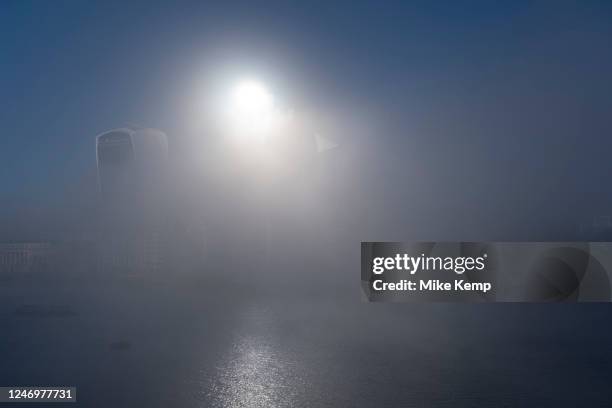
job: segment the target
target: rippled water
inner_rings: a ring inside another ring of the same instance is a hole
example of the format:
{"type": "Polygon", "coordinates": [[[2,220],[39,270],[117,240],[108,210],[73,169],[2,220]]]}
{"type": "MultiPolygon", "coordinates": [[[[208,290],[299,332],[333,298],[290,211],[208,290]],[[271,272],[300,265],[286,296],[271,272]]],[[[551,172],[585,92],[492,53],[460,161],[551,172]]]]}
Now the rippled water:
{"type": "Polygon", "coordinates": [[[605,406],[610,399],[609,381],[612,376],[612,332],[608,327],[612,310],[606,305],[415,305],[362,303],[357,289],[320,294],[304,291],[237,292],[231,287],[209,287],[206,283],[177,285],[164,283],[120,282],[45,283],[23,282],[3,283],[0,287],[1,358],[0,381],[2,385],[77,385],[79,402],[82,406],[215,407],[431,407],[506,406],[605,406]]]}

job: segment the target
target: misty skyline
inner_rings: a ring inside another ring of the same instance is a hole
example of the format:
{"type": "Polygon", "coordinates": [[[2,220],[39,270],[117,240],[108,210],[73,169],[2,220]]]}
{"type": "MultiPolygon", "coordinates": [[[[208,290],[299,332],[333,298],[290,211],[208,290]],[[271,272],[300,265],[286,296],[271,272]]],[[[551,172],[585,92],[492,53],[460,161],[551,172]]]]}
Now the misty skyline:
{"type": "Polygon", "coordinates": [[[485,239],[490,221],[538,220],[553,230],[562,221],[571,225],[607,212],[612,196],[605,187],[605,175],[611,171],[609,152],[612,56],[607,45],[612,37],[611,8],[603,2],[513,2],[508,4],[400,3],[271,4],[258,6],[246,4],[108,4],[4,2],[0,15],[2,42],[2,122],[4,126],[0,201],[4,209],[3,218],[32,220],[68,205],[65,197],[87,196],[95,173],[94,137],[101,132],[133,123],[160,128],[168,134],[171,154],[176,158],[219,137],[206,123],[205,100],[224,91],[226,85],[247,74],[263,79],[287,108],[310,115],[312,128],[339,142],[349,165],[338,184],[354,186],[350,192],[364,208],[351,208],[357,220],[368,212],[372,227],[364,226],[364,231],[397,240],[409,224],[421,235],[441,233],[453,224],[463,231],[470,227],[465,215],[485,239]]]}

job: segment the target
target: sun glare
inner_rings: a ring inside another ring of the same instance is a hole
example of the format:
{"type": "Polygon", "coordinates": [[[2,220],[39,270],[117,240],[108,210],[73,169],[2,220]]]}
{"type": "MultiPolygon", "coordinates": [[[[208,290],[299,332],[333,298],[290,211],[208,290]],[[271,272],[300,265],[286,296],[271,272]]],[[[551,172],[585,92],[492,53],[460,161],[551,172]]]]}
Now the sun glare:
{"type": "Polygon", "coordinates": [[[255,136],[260,139],[266,137],[268,133],[272,131],[278,119],[278,114],[273,95],[268,90],[262,83],[255,81],[243,81],[235,86],[231,94],[229,110],[229,118],[231,126],[234,132],[240,136],[250,137],[255,136]]]}

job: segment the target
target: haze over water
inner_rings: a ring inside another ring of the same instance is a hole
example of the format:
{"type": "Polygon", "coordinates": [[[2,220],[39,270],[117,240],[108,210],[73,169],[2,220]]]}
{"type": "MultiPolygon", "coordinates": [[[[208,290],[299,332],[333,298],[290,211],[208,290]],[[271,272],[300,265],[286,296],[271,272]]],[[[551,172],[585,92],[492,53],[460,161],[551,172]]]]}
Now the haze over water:
{"type": "Polygon", "coordinates": [[[79,404],[89,407],[336,407],[609,406],[612,355],[609,305],[451,304],[387,304],[363,302],[359,283],[360,241],[518,241],[611,240],[610,228],[592,233],[593,221],[612,214],[610,143],[612,94],[611,9],[607,2],[514,2],[465,5],[454,2],[351,2],[251,5],[104,2],[100,3],[3,1],[0,7],[0,121],[3,127],[0,180],[0,243],[100,244],[121,242],[140,226],[134,219],[154,219],[155,231],[172,255],[163,270],[120,273],[99,267],[80,249],[64,260],[89,259],[91,268],[59,265],[41,275],[0,276],[0,386],[76,386],[79,404]],[[94,138],[102,132],[130,125],[159,128],[168,135],[170,170],[159,201],[143,200],[133,208],[99,196],[94,138]],[[267,86],[284,112],[296,120],[295,143],[272,152],[248,143],[232,150],[217,121],[226,93],[239,81],[252,75],[267,86]],[[320,154],[313,147],[316,134],[333,142],[335,148],[320,154]],[[263,165],[257,158],[274,158],[263,165]]]}

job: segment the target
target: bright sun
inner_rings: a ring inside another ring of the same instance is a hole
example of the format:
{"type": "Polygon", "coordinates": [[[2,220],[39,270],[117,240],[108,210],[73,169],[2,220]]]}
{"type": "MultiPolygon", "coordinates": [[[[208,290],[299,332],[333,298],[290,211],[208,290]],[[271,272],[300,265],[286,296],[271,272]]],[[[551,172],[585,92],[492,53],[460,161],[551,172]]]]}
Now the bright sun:
{"type": "Polygon", "coordinates": [[[274,102],[274,97],[262,83],[255,81],[243,81],[235,86],[230,96],[229,117],[232,127],[237,134],[241,136],[254,136],[259,138],[267,136],[267,133],[273,130],[274,126],[278,119],[278,112],[274,102]]]}

